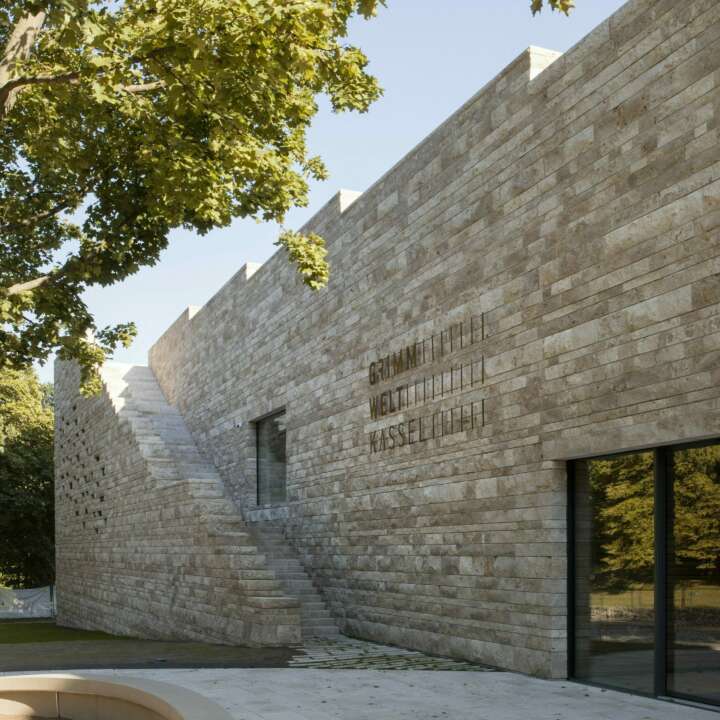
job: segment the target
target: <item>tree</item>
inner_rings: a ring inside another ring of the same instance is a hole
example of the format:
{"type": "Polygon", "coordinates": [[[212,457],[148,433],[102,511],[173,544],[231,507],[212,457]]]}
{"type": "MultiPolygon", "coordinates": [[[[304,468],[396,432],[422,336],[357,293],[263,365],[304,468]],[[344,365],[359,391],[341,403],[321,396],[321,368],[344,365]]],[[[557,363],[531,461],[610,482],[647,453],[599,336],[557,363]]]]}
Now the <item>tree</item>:
{"type": "MultiPolygon", "coordinates": [[[[0,359],[5,366],[23,367],[58,348],[60,357],[79,360],[87,386],[93,370],[119,344],[129,344],[135,332],[131,323],[98,330],[81,296],[87,286],[112,284],[157,261],[172,228],[183,226],[202,234],[239,216],[281,221],[290,207],[307,203],[308,179],[326,177],[321,160],[308,154],[304,135],[317,109],[316,96],[325,92],[336,111],[365,110],[380,93],[376,80],[365,72],[366,58],[358,49],[342,42],[352,15],[372,16],[379,0],[292,0],[123,0],[10,0],[0,11],[0,230],[4,241],[0,254],[0,359]]],[[[319,237],[286,233],[280,239],[308,285],[319,288],[328,278],[324,247],[319,237]]]]}
{"type": "MultiPolygon", "coordinates": [[[[548,0],[548,4],[552,10],[556,10],[568,15],[575,6],[574,0],[548,0]]],[[[531,0],[531,8],[533,15],[541,12],[544,6],[544,0],[531,0]]]]}
{"type": "MultiPolygon", "coordinates": [[[[328,95],[334,111],[365,110],[381,94],[376,80],[366,72],[367,59],[359,49],[343,42],[352,16],[372,17],[382,0],[8,0],[0,8],[0,363],[0,367],[27,367],[57,350],[60,358],[79,361],[85,390],[97,389],[97,367],[120,345],[129,345],[136,332],[132,322],[99,329],[81,296],[88,286],[113,284],[158,261],[171,229],[182,226],[203,234],[240,216],[280,222],[290,207],[307,204],[308,180],[326,177],[321,159],[309,155],[305,139],[320,94],[328,95]]],[[[329,276],[324,245],[320,237],[283,231],[279,239],[307,285],[317,290],[329,276]]],[[[567,13],[572,4],[569,0],[549,0],[549,6],[567,13]]],[[[533,13],[542,9],[543,0],[532,0],[533,13]]]]}
{"type": "Polygon", "coordinates": [[[671,557],[676,567],[676,574],[680,576],[684,574],[694,578],[704,575],[717,580],[720,576],[720,446],[714,445],[675,452],[673,466],[674,484],[674,522],[671,557]]]}
{"type": "Polygon", "coordinates": [[[20,371],[6,370],[0,373],[0,574],[4,582],[14,587],[37,587],[52,583],[54,576],[54,494],[53,471],[53,411],[47,403],[47,390],[40,384],[33,370],[20,371]]]}
{"type": "Polygon", "coordinates": [[[599,571],[606,586],[610,589],[626,588],[628,583],[652,581],[654,569],[654,458],[652,453],[634,453],[605,460],[591,461],[590,466],[590,476],[593,498],[595,556],[599,562],[599,571]]]}
{"type": "MultiPolygon", "coordinates": [[[[652,583],[655,569],[655,479],[653,454],[645,452],[622,455],[612,459],[591,461],[590,478],[593,498],[594,556],[598,562],[598,571],[606,587],[610,589],[623,589],[639,581],[652,583]]],[[[668,549],[673,581],[681,584],[684,578],[696,579],[700,577],[717,578],[720,570],[720,445],[705,446],[672,452],[671,478],[667,490],[670,507],[668,549]]]]}

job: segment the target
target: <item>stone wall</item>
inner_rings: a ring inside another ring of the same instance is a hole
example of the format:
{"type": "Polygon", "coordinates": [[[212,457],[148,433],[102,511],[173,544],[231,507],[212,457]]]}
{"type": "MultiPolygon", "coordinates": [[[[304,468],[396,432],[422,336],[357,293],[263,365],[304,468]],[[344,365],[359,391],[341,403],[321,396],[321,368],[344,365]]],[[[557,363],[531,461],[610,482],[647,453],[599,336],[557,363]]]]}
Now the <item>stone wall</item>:
{"type": "Polygon", "coordinates": [[[523,54],[364,194],[338,194],[307,226],[327,237],[333,273],[328,289],[315,294],[304,288],[281,252],[251,275],[245,267],[199,311],[184,314],[150,351],[150,363],[167,397],[181,411],[199,447],[214,464],[247,519],[281,519],[346,632],[549,677],[566,674],[566,459],[720,434],[720,147],[718,140],[720,61],[720,4],[715,0],[633,0],[564,56],[533,48],[523,54]],[[256,507],[254,420],[282,407],[287,410],[288,502],[284,507],[256,507]],[[401,350],[414,352],[401,374],[371,384],[370,366],[382,374],[401,350]],[[378,395],[382,416],[373,420],[369,399],[378,395]]]}
{"type": "Polygon", "coordinates": [[[300,641],[300,621],[297,601],[287,597],[229,501],[223,498],[221,480],[199,460],[180,417],[169,409],[149,368],[125,366],[103,368],[104,393],[91,399],[78,397],[79,371],[73,364],[58,362],[55,371],[56,425],[56,559],[58,624],[146,638],[198,640],[237,644],[282,645],[300,641]]]}

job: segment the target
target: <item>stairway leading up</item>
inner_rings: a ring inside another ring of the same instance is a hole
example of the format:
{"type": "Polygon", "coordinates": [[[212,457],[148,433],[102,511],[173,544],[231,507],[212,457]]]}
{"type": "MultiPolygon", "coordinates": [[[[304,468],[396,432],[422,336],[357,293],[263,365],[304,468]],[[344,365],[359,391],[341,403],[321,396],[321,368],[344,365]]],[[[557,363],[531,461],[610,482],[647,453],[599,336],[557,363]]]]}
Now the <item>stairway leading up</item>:
{"type": "Polygon", "coordinates": [[[300,606],[302,637],[333,637],[339,634],[337,626],[295,552],[287,542],[280,528],[260,523],[247,524],[233,502],[226,494],[222,480],[214,465],[201,455],[183,418],[177,409],[168,403],[151,369],[143,366],[106,365],[101,373],[105,389],[119,418],[128,424],[147,464],[148,471],[157,483],[168,485],[182,484],[199,504],[199,521],[204,524],[213,546],[230,555],[243,557],[242,569],[238,571],[238,586],[247,596],[249,602],[263,608],[300,606]]]}

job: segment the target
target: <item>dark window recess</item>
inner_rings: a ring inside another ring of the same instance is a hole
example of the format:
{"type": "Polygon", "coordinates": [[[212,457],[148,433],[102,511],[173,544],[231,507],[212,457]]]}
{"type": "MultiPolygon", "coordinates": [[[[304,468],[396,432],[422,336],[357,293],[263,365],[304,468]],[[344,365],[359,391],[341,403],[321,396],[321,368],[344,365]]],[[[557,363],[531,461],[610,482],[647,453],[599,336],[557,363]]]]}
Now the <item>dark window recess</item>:
{"type": "Polygon", "coordinates": [[[286,502],[286,441],[285,412],[281,411],[256,421],[257,457],[257,500],[260,505],[280,504],[286,502]]]}

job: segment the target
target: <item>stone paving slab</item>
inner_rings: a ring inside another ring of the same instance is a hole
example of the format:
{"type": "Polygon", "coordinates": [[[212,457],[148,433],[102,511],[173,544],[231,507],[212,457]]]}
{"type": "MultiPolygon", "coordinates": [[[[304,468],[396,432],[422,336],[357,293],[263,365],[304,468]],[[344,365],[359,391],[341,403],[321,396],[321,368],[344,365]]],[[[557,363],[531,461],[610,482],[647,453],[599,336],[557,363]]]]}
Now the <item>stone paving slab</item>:
{"type": "Polygon", "coordinates": [[[548,681],[507,672],[467,673],[456,672],[289,669],[231,669],[90,671],[115,677],[139,677],[177,684],[205,695],[225,708],[235,720],[643,720],[717,720],[718,714],[708,711],[562,681],[548,681]]]}
{"type": "Polygon", "coordinates": [[[430,656],[420,652],[347,637],[334,639],[316,638],[307,639],[296,655],[288,663],[288,667],[297,668],[371,670],[422,670],[445,671],[492,671],[496,669],[487,666],[439,657],[430,656]]]}

